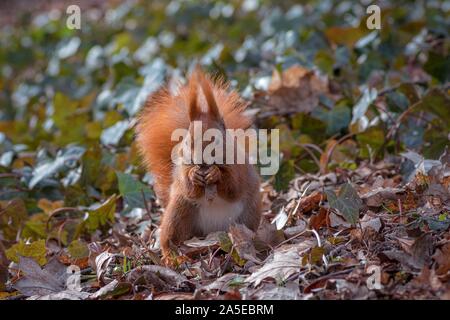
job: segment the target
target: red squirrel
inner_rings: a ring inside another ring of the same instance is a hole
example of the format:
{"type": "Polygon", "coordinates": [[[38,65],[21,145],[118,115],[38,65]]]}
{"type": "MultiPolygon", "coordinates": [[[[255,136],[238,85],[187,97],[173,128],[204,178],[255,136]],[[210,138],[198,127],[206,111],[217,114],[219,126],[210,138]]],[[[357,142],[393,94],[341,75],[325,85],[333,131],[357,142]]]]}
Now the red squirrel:
{"type": "MultiPolygon", "coordinates": [[[[170,257],[171,245],[176,245],[195,236],[204,236],[213,231],[227,231],[230,225],[237,223],[245,224],[249,229],[256,231],[259,225],[261,214],[260,177],[252,164],[196,164],[174,163],[172,159],[172,151],[179,141],[172,141],[171,137],[174,130],[180,128],[188,130],[189,134],[193,134],[194,120],[202,123],[202,133],[211,128],[216,129],[225,134],[226,129],[247,129],[252,125],[251,120],[243,114],[247,104],[243,102],[235,91],[229,90],[229,86],[222,81],[213,81],[198,68],[192,74],[185,86],[180,87],[176,94],[171,94],[167,88],[161,89],[149,97],[145,106],[139,116],[136,128],[136,141],[146,166],[154,178],[154,190],[161,204],[165,209],[161,220],[160,244],[164,259],[170,257]]],[[[207,146],[202,142],[202,151],[207,146]]]]}

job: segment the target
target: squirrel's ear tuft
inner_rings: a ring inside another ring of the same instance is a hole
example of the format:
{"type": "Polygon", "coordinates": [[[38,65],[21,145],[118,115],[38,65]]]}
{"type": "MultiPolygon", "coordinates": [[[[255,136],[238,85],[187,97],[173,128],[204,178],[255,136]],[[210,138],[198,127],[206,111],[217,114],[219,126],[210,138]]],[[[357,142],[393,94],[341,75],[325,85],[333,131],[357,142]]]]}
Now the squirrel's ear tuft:
{"type": "Polygon", "coordinates": [[[214,97],[213,89],[212,91],[210,80],[206,78],[206,77],[203,73],[199,72],[198,71],[198,76],[201,88],[206,99],[207,104],[208,108],[208,114],[212,116],[215,120],[219,121],[223,121],[222,120],[215,98],[214,97]]]}
{"type": "Polygon", "coordinates": [[[188,106],[189,114],[189,118],[191,122],[197,119],[198,119],[199,114],[200,112],[197,103],[197,94],[198,78],[197,71],[194,71],[190,78],[189,83],[188,106]]]}

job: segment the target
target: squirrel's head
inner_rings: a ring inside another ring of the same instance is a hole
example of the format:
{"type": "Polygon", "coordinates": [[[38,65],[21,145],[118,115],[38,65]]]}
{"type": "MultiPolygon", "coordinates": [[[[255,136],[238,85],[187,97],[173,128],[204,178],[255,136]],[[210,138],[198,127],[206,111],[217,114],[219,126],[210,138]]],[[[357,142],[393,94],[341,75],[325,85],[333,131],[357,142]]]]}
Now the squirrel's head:
{"type": "Polygon", "coordinates": [[[202,153],[210,151],[213,156],[219,156],[215,153],[220,147],[224,158],[225,154],[225,135],[226,131],[225,124],[213,92],[211,81],[197,68],[192,75],[189,83],[188,106],[188,112],[190,124],[188,130],[190,149],[193,158],[197,147],[197,151],[202,153]],[[204,94],[199,96],[200,91],[204,94]],[[221,143],[218,139],[222,139],[221,143]]]}

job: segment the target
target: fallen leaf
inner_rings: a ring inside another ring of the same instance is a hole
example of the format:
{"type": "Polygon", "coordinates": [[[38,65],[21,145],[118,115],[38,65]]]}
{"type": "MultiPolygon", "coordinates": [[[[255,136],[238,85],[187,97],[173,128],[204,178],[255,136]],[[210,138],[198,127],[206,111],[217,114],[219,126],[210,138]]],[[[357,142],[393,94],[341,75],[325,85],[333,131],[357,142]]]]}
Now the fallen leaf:
{"type": "Polygon", "coordinates": [[[64,201],[51,201],[47,199],[43,198],[38,201],[38,207],[43,210],[46,214],[50,214],[55,210],[62,207],[64,205],[64,201]]]}
{"type": "Polygon", "coordinates": [[[18,263],[21,257],[27,257],[32,258],[42,266],[47,262],[46,255],[47,252],[45,240],[40,240],[30,243],[26,243],[21,240],[18,243],[6,250],[6,254],[7,258],[17,263],[18,263]]]}
{"type": "Polygon", "coordinates": [[[326,227],[329,223],[328,212],[325,208],[321,207],[318,213],[311,216],[309,222],[309,227],[312,229],[318,230],[323,227],[326,227]]]}
{"type": "Polygon", "coordinates": [[[42,296],[32,296],[26,299],[29,300],[85,300],[90,298],[91,297],[91,293],[75,291],[73,290],[66,290],[64,291],[50,294],[42,296]]]}
{"type": "Polygon", "coordinates": [[[194,298],[193,294],[191,293],[185,293],[179,292],[181,293],[163,293],[156,296],[153,300],[193,300],[194,298]]]}
{"type": "Polygon", "coordinates": [[[23,294],[29,296],[44,296],[61,292],[67,290],[67,280],[70,275],[67,271],[67,267],[60,263],[57,259],[53,259],[42,269],[34,259],[27,257],[20,257],[18,268],[24,275],[18,281],[14,283],[14,288],[21,292],[23,294]]]}
{"type": "Polygon", "coordinates": [[[184,244],[188,246],[188,247],[197,248],[202,248],[214,246],[220,244],[220,241],[218,235],[218,234],[222,232],[218,231],[220,232],[214,232],[207,235],[204,239],[200,239],[196,237],[193,238],[185,241],[184,244]]]}
{"type": "Polygon", "coordinates": [[[325,195],[320,192],[316,191],[315,191],[310,194],[310,195],[302,197],[299,201],[298,208],[297,212],[302,213],[307,213],[313,210],[317,209],[321,201],[326,200],[326,195],[325,195]]]}
{"type": "Polygon", "coordinates": [[[379,187],[366,193],[361,196],[361,199],[365,202],[367,206],[372,207],[379,207],[383,205],[387,200],[397,200],[401,194],[405,192],[405,190],[400,188],[387,188],[379,187]]]}
{"type": "Polygon", "coordinates": [[[401,263],[404,268],[416,270],[420,270],[427,264],[430,259],[433,246],[432,236],[427,234],[423,236],[416,239],[413,243],[409,249],[411,254],[403,251],[394,249],[394,250],[383,251],[383,254],[392,260],[395,260],[401,263]]]}
{"type": "Polygon", "coordinates": [[[340,216],[337,214],[333,212],[330,212],[329,215],[329,222],[331,227],[334,227],[332,228],[343,226],[341,227],[347,228],[351,227],[351,224],[349,223],[340,216]]]}
{"type": "Polygon", "coordinates": [[[277,215],[272,221],[271,223],[273,224],[275,223],[277,230],[281,230],[284,227],[288,220],[288,216],[286,212],[284,207],[282,207],[280,211],[277,215]]]}
{"type": "Polygon", "coordinates": [[[186,282],[187,282],[187,278],[177,272],[165,267],[156,265],[144,265],[146,266],[141,266],[134,269],[129,272],[126,277],[127,281],[133,284],[136,283],[142,283],[147,285],[151,285],[159,291],[168,290],[172,290],[178,288],[186,282]]]}
{"type": "Polygon", "coordinates": [[[21,199],[14,199],[4,203],[0,202],[0,230],[2,230],[2,235],[4,240],[15,240],[19,231],[23,226],[28,217],[27,209],[23,200],[21,199]]]}
{"type": "Polygon", "coordinates": [[[369,290],[365,284],[356,284],[348,281],[344,279],[331,279],[330,282],[335,283],[337,292],[340,293],[344,294],[344,299],[363,300],[364,300],[368,299],[370,295],[370,291],[369,290]]]}
{"type": "Polygon", "coordinates": [[[268,278],[274,279],[277,281],[284,281],[292,275],[300,271],[302,255],[306,253],[308,249],[314,246],[316,242],[307,240],[299,244],[291,245],[286,245],[276,249],[272,255],[272,258],[259,269],[251,274],[244,282],[253,283],[256,287],[264,280],[268,278]]]}
{"type": "Polygon", "coordinates": [[[429,269],[426,265],[421,271],[421,273],[415,278],[411,281],[411,284],[415,286],[421,287],[425,289],[429,289],[430,288],[435,291],[439,290],[442,286],[441,282],[437,276],[435,270],[429,269]]]}
{"type": "Polygon", "coordinates": [[[6,256],[5,250],[2,242],[0,240],[0,291],[4,291],[6,289],[5,285],[8,279],[8,268],[9,262],[6,256]]]}
{"type": "Polygon", "coordinates": [[[132,289],[132,285],[130,283],[124,282],[119,282],[119,281],[115,279],[91,295],[91,298],[96,299],[102,298],[103,299],[116,297],[127,293],[132,289]]]}
{"type": "Polygon", "coordinates": [[[307,229],[307,225],[305,221],[301,220],[297,220],[295,226],[292,226],[284,229],[283,231],[286,238],[290,238],[294,236],[296,236],[302,233],[307,229]]]}
{"type": "Polygon", "coordinates": [[[375,231],[375,232],[379,232],[382,226],[382,223],[380,218],[378,217],[374,218],[366,214],[361,220],[361,226],[363,230],[369,228],[375,231]]]}
{"type": "Polygon", "coordinates": [[[362,206],[362,202],[355,189],[349,183],[345,183],[341,188],[337,197],[333,190],[326,190],[327,198],[331,207],[339,211],[350,224],[355,225],[358,220],[359,216],[359,211],[362,206]]]}
{"type": "Polygon", "coordinates": [[[361,39],[366,33],[364,29],[357,27],[334,26],[326,29],[325,34],[328,40],[337,44],[349,46],[355,45],[357,41],[361,39]]]}
{"type": "Polygon", "coordinates": [[[265,247],[273,247],[285,240],[283,233],[283,231],[277,230],[276,226],[268,222],[264,219],[261,223],[256,233],[255,246],[257,249],[261,245],[265,247]]]}
{"type": "Polygon", "coordinates": [[[229,231],[229,236],[233,244],[234,248],[237,252],[240,258],[257,263],[258,264],[262,262],[256,257],[257,252],[253,244],[253,240],[255,236],[255,233],[242,224],[238,224],[230,226],[229,231]]]}
{"type": "Polygon", "coordinates": [[[412,250],[412,254],[413,260],[415,265],[422,268],[429,262],[434,249],[433,236],[430,234],[424,234],[415,240],[411,248],[412,250]]]}
{"type": "Polygon", "coordinates": [[[411,268],[414,269],[419,269],[419,267],[415,265],[411,255],[408,254],[400,250],[394,250],[389,250],[381,252],[385,255],[385,256],[391,260],[394,260],[400,262],[403,267],[405,267],[410,270],[411,268]]]}
{"type": "Polygon", "coordinates": [[[244,282],[246,277],[235,273],[228,273],[223,276],[217,279],[211,283],[203,287],[202,289],[207,290],[217,290],[225,292],[237,287],[240,287],[245,286],[245,282],[244,282]]]}
{"type": "Polygon", "coordinates": [[[266,283],[262,285],[258,288],[254,290],[249,292],[248,296],[250,299],[263,300],[297,300],[301,299],[301,295],[298,283],[293,282],[289,282],[283,286],[280,286],[276,284],[270,283],[266,283]]]}
{"type": "Polygon", "coordinates": [[[433,259],[435,260],[438,265],[438,267],[436,270],[436,274],[440,276],[446,275],[449,272],[450,268],[450,243],[446,243],[441,249],[437,249],[434,255],[433,254],[433,259]]]}
{"type": "Polygon", "coordinates": [[[329,95],[328,84],[326,79],[317,75],[313,70],[309,70],[298,65],[294,65],[281,73],[277,70],[273,71],[272,79],[267,94],[267,100],[264,105],[265,109],[260,112],[260,118],[274,113],[279,114],[286,114],[300,112],[310,112],[319,104],[319,95],[329,95]]]}
{"type": "Polygon", "coordinates": [[[107,271],[109,265],[112,261],[115,256],[115,255],[105,251],[96,256],[95,261],[95,268],[97,276],[97,278],[100,282],[103,278],[103,277],[107,271]]]}

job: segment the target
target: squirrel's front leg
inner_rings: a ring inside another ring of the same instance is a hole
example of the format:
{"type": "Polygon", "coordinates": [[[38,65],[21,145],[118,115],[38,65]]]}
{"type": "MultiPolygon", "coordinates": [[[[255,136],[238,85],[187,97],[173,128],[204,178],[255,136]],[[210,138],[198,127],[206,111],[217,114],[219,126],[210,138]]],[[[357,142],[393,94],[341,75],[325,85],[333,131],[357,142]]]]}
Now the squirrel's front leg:
{"type": "Polygon", "coordinates": [[[219,182],[220,182],[222,174],[218,166],[216,165],[212,165],[206,170],[205,175],[205,181],[206,185],[209,185],[216,184],[219,182]]]}
{"type": "Polygon", "coordinates": [[[181,190],[183,190],[182,194],[185,194],[188,198],[192,199],[196,199],[202,196],[204,192],[205,184],[206,186],[205,179],[205,174],[197,164],[195,166],[183,168],[184,172],[181,176],[181,190]]]}
{"type": "Polygon", "coordinates": [[[193,230],[196,208],[193,204],[185,199],[181,196],[175,196],[170,201],[163,215],[161,224],[160,241],[161,249],[163,254],[163,258],[167,263],[171,250],[171,245],[177,245],[182,242],[189,239],[193,236],[193,230]]]}

